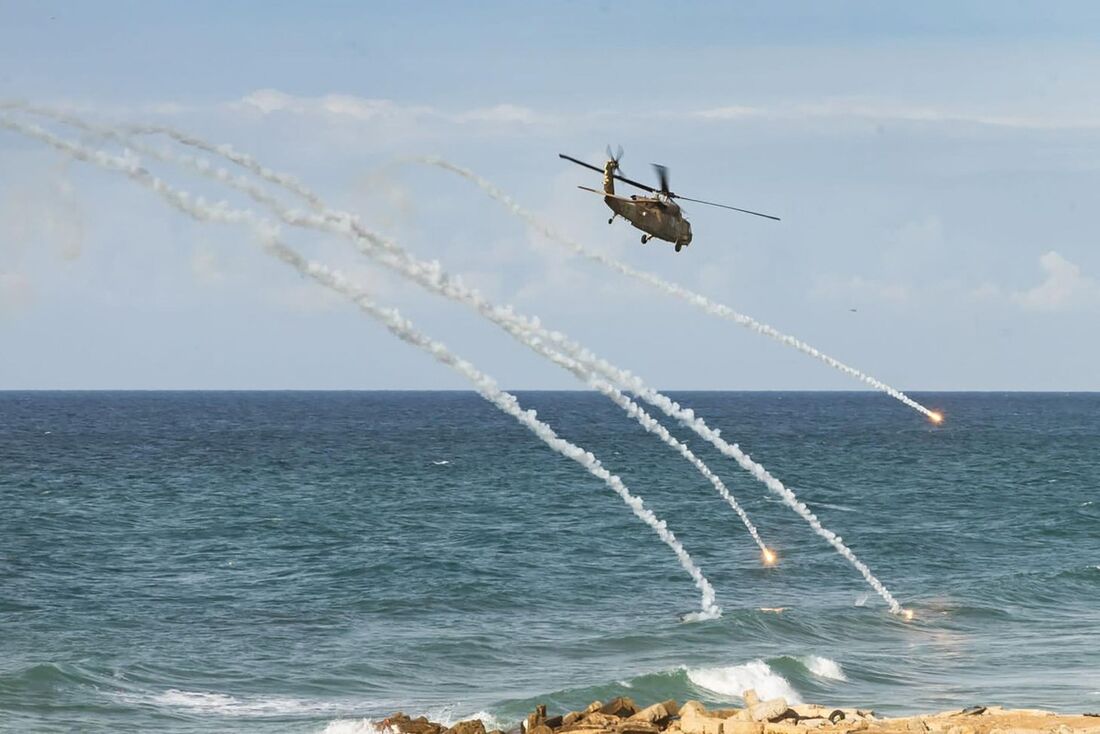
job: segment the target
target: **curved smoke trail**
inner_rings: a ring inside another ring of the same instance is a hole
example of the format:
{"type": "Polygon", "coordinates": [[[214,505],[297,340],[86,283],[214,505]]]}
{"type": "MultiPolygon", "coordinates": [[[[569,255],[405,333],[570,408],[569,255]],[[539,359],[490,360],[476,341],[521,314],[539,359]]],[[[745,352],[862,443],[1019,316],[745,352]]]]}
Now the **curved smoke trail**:
{"type": "MultiPolygon", "coordinates": [[[[141,146],[114,129],[93,125],[74,115],[41,107],[26,107],[26,111],[46,116],[101,136],[118,139],[140,153],[171,163],[183,165],[240,191],[272,209],[288,224],[309,227],[352,237],[354,242],[361,237],[384,242],[385,253],[359,248],[362,252],[432,291],[471,306],[506,330],[525,345],[564,368],[610,399],[647,431],[653,434],[695,467],[737,515],[759,548],[766,563],[774,562],[774,556],[762,539],[757,528],[721,479],[683,443],[677,439],[659,422],[612,384],[600,378],[575,359],[549,345],[534,329],[533,322],[522,322],[505,309],[491,305],[476,292],[464,287],[459,279],[448,276],[439,269],[438,263],[429,264],[418,261],[400,247],[368,232],[346,214],[325,209],[322,200],[290,175],[276,172],[261,165],[250,156],[233,150],[227,146],[210,144],[179,131],[171,130],[170,137],[183,144],[225,156],[263,178],[304,196],[315,208],[320,207],[323,220],[288,209],[265,191],[243,177],[234,176],[203,159],[141,146]],[[447,280],[453,285],[448,289],[440,285],[447,280]]],[[[145,132],[170,130],[162,127],[134,126],[123,129],[145,132]]]]}
{"type": "Polygon", "coordinates": [[[682,567],[692,578],[701,594],[701,611],[688,617],[693,620],[715,618],[722,613],[716,602],[714,589],[671,530],[646,506],[641,498],[631,493],[619,477],[609,472],[593,454],[558,436],[549,425],[539,420],[535,410],[523,410],[515,396],[500,389],[492,378],[476,369],[473,364],[452,353],[441,343],[421,333],[395,309],[385,308],[374,303],[366,292],[351,283],[338,272],[308,260],[278,239],[278,230],[249,211],[210,204],[170,185],[148,173],[135,158],[112,155],[57,136],[38,126],[21,123],[6,117],[0,117],[0,126],[43,142],[72,157],[124,175],[158,194],[176,209],[198,220],[248,225],[259,238],[265,250],[302,274],[354,301],[359,308],[378,321],[397,337],[428,352],[433,358],[457,371],[468,380],[482,397],[526,427],[556,452],[578,463],[594,476],[604,481],[643,522],[647,524],[676,555],[682,567]]]}
{"type": "Polygon", "coordinates": [[[627,264],[596,251],[591,250],[555,231],[533,213],[522,207],[503,191],[472,171],[437,157],[420,157],[412,161],[437,167],[456,174],[472,182],[547,238],[569,248],[576,254],[615,270],[624,275],[646,283],[668,294],[686,301],[708,313],[726,319],[783,343],[825,363],[829,366],[891,396],[911,408],[920,412],[935,422],[942,420],[942,415],[927,408],[895,388],[822,352],[807,343],[702,295],[651,273],[638,270],[627,264]]]}
{"type": "MultiPolygon", "coordinates": [[[[889,591],[843,541],[839,535],[824,527],[814,513],[788,488],[734,444],[729,444],[690,409],[686,409],[646,385],[640,378],[597,357],[559,332],[549,332],[536,320],[513,313],[511,309],[492,306],[476,292],[465,288],[459,279],[445,273],[438,262],[426,263],[418,261],[396,244],[363,228],[354,215],[326,210],[320,215],[306,215],[283,210],[275,204],[276,209],[287,223],[304,226],[319,226],[330,231],[351,235],[360,251],[410,276],[436,291],[472,306],[526,344],[564,365],[561,360],[539,349],[543,339],[548,339],[581,362],[626,386],[645,400],[686,425],[751,474],[807,522],[810,527],[854,567],[887,604],[893,614],[907,614],[889,591]]],[[[247,156],[237,154],[229,160],[247,160],[249,164],[241,164],[263,178],[279,184],[283,174],[274,174],[247,156]]],[[[207,168],[206,172],[231,185],[234,179],[221,169],[215,170],[207,168]]],[[[752,525],[730,496],[726,498],[752,532],[752,525]]],[[[203,143],[203,150],[219,151],[228,147],[203,143]]],[[[599,382],[593,382],[588,371],[583,377],[599,390],[599,382]]],[[[182,133],[172,136],[180,141],[192,138],[182,133]]],[[[273,202],[272,197],[259,193],[265,203],[273,202]]],[[[246,183],[244,191],[251,194],[246,183]]]]}
{"type": "MultiPolygon", "coordinates": [[[[436,292],[472,306],[525,344],[569,369],[602,391],[600,382],[592,380],[591,370],[598,371],[690,428],[762,483],[809,524],[811,528],[853,566],[884,601],[892,614],[907,614],[890,592],[843,541],[842,537],[822,525],[814,513],[788,488],[738,446],[727,442],[694,413],[649,387],[636,375],[616,367],[558,332],[545,330],[537,320],[514,313],[511,308],[492,306],[477,291],[465,288],[459,279],[444,272],[437,261],[426,263],[417,260],[393,242],[364,228],[352,214],[325,210],[317,216],[285,211],[279,213],[287,223],[303,226],[319,226],[330,231],[351,235],[358,249],[365,254],[408,275],[436,292]],[[561,359],[561,350],[591,369],[581,374],[561,359]],[[556,355],[543,349],[544,339],[553,342],[560,351],[556,355]]],[[[735,510],[759,545],[764,548],[751,523],[732,496],[722,495],[735,510]]],[[[263,178],[265,169],[248,156],[237,154],[236,158],[252,161],[247,168],[263,178]]],[[[221,150],[228,146],[214,146],[206,143],[203,150],[221,150]]],[[[190,137],[178,132],[176,141],[190,137]]],[[[231,179],[215,172],[216,176],[227,182],[231,179]]]]}

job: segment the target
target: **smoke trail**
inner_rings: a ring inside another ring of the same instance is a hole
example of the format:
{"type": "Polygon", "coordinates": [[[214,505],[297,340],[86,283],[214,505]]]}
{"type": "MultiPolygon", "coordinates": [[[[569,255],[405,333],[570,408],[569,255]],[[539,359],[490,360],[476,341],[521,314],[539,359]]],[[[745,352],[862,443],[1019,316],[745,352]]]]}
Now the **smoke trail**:
{"type": "Polygon", "coordinates": [[[501,203],[547,238],[566,246],[576,254],[613,269],[620,273],[646,283],[718,317],[727,319],[796,349],[896,399],[938,423],[943,418],[940,414],[932,411],[893,387],[822,352],[809,344],[695,292],[648,272],[638,270],[620,261],[590,249],[558,233],[534,214],[520,206],[507,194],[474,172],[437,157],[420,157],[412,161],[437,167],[454,173],[474,183],[492,198],[501,203]]]}
{"type": "MultiPolygon", "coordinates": [[[[842,538],[822,525],[814,513],[788,488],[734,444],[724,441],[717,430],[712,430],[690,409],[685,409],[646,385],[636,376],[592,355],[588,350],[567,339],[559,332],[547,332],[537,321],[513,313],[511,309],[491,306],[475,291],[465,289],[460,280],[445,274],[438,262],[426,263],[419,262],[397,245],[363,228],[353,215],[325,210],[320,216],[301,215],[283,210],[280,214],[288,223],[306,226],[321,226],[330,231],[351,235],[359,250],[408,275],[437,292],[470,305],[528,345],[565,366],[560,354],[547,353],[538,348],[545,338],[593,369],[628,387],[646,401],[679,420],[736,462],[779,497],[808,523],[815,532],[827,542],[858,571],[887,604],[892,613],[909,615],[863,562],[843,543],[842,538]],[[399,255],[400,263],[395,265],[391,255],[399,255]],[[384,249],[386,255],[379,254],[376,248],[384,249]]],[[[723,495],[742,519],[759,545],[764,548],[747,517],[731,497],[723,495]]],[[[593,381],[591,370],[579,372],[567,367],[599,389],[601,381],[593,381]]],[[[230,183],[232,179],[221,170],[212,172],[220,180],[230,183]]],[[[204,142],[204,150],[218,150],[228,146],[213,146],[204,142]]],[[[270,170],[255,164],[261,172],[270,170]]],[[[190,137],[180,133],[178,139],[190,137]]],[[[265,203],[272,200],[265,196],[265,203]]]]}
{"type": "MultiPolygon", "coordinates": [[[[140,152],[167,162],[184,165],[242,192],[273,210],[287,223],[351,236],[361,251],[432,291],[468,304],[505,329],[528,347],[568,370],[613,401],[648,432],[655,435],[693,465],[709,482],[737,515],[759,548],[766,563],[774,563],[774,555],[767,547],[754,524],[721,479],[684,444],[677,439],[659,422],[613,385],[601,379],[579,362],[547,344],[530,324],[488,303],[475,292],[465,288],[455,277],[452,291],[440,289],[438,263],[428,265],[417,261],[403,249],[365,230],[347,214],[326,210],[319,197],[314,196],[311,202],[322,208],[321,220],[285,208],[264,190],[242,177],[233,176],[223,169],[214,168],[206,160],[167,151],[160,151],[137,144],[117,130],[93,125],[73,115],[40,107],[25,107],[27,111],[53,118],[84,130],[119,140],[140,152]],[[389,256],[361,247],[360,238],[383,247],[389,256]]],[[[173,139],[206,151],[229,151],[231,159],[265,179],[295,190],[285,182],[294,178],[263,167],[251,157],[234,151],[227,146],[216,146],[178,131],[171,131],[173,139]]],[[[149,129],[129,127],[125,130],[149,129]]]]}
{"type": "MultiPolygon", "coordinates": [[[[685,409],[646,385],[640,378],[597,357],[559,332],[547,332],[537,321],[513,313],[511,309],[491,306],[477,292],[463,287],[459,278],[445,274],[438,262],[424,263],[417,261],[396,244],[363,228],[353,215],[325,210],[321,215],[313,216],[289,212],[280,215],[289,223],[306,226],[322,225],[326,230],[350,234],[360,251],[404,273],[437,292],[470,305],[531,347],[577,374],[623,407],[623,403],[602,387],[602,381],[592,379],[592,370],[599,372],[636,393],[639,397],[679,420],[756,478],[808,523],[810,527],[854,567],[884,601],[893,614],[907,614],[889,591],[843,541],[841,537],[821,524],[819,519],[793,492],[737,446],[724,440],[690,409],[685,409]],[[580,371],[562,360],[561,352],[547,352],[542,346],[545,338],[560,349],[592,369],[580,371]]],[[[728,492],[718,491],[739,515],[760,547],[765,549],[747,516],[728,492]]],[[[635,405],[639,415],[648,416],[635,405]]],[[[215,146],[205,145],[207,151],[215,146]]]]}
{"type": "Polygon", "coordinates": [[[366,292],[353,285],[338,272],[305,258],[278,239],[278,230],[249,211],[231,209],[223,205],[211,205],[152,176],[132,157],[115,156],[59,137],[38,126],[25,124],[0,115],[0,126],[43,142],[72,157],[124,175],[158,194],[176,209],[198,220],[248,225],[261,241],[265,250],[304,275],[350,299],[397,337],[428,352],[433,358],[457,371],[470,382],[481,396],[525,426],[552,449],[584,467],[588,472],[604,481],[630,508],[635,515],[655,531],[664,543],[671,548],[701,593],[701,611],[687,617],[691,619],[710,619],[721,615],[712,586],[665,522],[657,518],[640,497],[633,495],[619,477],[609,472],[593,454],[558,436],[549,425],[539,420],[535,410],[523,410],[515,396],[500,389],[490,377],[476,369],[472,364],[449,351],[444,345],[415,330],[412,324],[394,309],[381,307],[373,302],[366,292]]]}

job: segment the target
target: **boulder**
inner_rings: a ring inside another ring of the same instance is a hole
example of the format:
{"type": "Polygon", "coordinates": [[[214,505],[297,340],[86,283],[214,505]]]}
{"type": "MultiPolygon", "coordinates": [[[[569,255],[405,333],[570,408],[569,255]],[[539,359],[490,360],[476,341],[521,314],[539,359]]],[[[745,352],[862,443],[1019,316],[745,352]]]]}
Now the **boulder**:
{"type": "Polygon", "coordinates": [[[764,730],[764,725],[759,722],[748,721],[740,719],[736,716],[726,718],[723,724],[723,734],[763,734],[764,730]]]}
{"type": "Polygon", "coordinates": [[[659,726],[653,723],[642,721],[628,719],[619,723],[614,730],[616,734],[660,734],[661,730],[659,726]]]}
{"type": "Polygon", "coordinates": [[[589,714],[593,713],[597,711],[603,706],[602,702],[597,700],[592,702],[583,712],[585,714],[589,714]]]}
{"type": "Polygon", "coordinates": [[[539,724],[532,729],[528,731],[528,734],[554,734],[554,730],[544,724],[539,724]]]}
{"type": "Polygon", "coordinates": [[[755,690],[750,688],[745,690],[742,695],[746,708],[749,708],[761,702],[755,690]]]}
{"type": "Polygon", "coordinates": [[[598,709],[599,713],[625,718],[629,717],[636,713],[638,709],[633,700],[628,697],[618,697],[606,703],[598,709]]]}
{"type": "Polygon", "coordinates": [[[653,724],[665,721],[672,715],[664,703],[656,703],[641,710],[629,717],[630,721],[644,722],[653,724]]]}
{"type": "Polygon", "coordinates": [[[764,734],[804,734],[805,730],[794,723],[781,722],[779,723],[767,723],[763,725],[764,734]]]}
{"type": "Polygon", "coordinates": [[[585,728],[601,728],[612,729],[622,720],[616,716],[599,712],[595,712],[585,716],[581,721],[573,727],[579,726],[585,728]]]}
{"type": "Polygon", "coordinates": [[[722,734],[722,719],[711,716],[701,704],[695,701],[689,701],[680,708],[680,728],[683,734],[722,734]]]}
{"type": "Polygon", "coordinates": [[[924,734],[929,731],[929,727],[920,717],[909,719],[906,723],[906,730],[915,734],[924,734]]]}
{"type": "Polygon", "coordinates": [[[787,701],[784,697],[780,697],[759,703],[748,708],[749,714],[752,720],[761,722],[770,720],[782,716],[788,709],[787,701]]]}
{"type": "Polygon", "coordinates": [[[445,730],[445,734],[486,734],[485,728],[481,720],[473,719],[474,720],[460,721],[453,726],[445,730]]]}
{"type": "Polygon", "coordinates": [[[562,726],[565,727],[569,726],[579,721],[584,715],[583,713],[574,711],[566,714],[562,717],[562,726]]]}
{"type": "Polygon", "coordinates": [[[543,722],[547,726],[552,729],[558,729],[563,725],[563,721],[564,717],[560,715],[548,718],[543,722]]]}
{"type": "Polygon", "coordinates": [[[412,719],[400,711],[381,721],[380,727],[404,734],[442,734],[444,727],[438,724],[429,721],[424,716],[412,719]]]}

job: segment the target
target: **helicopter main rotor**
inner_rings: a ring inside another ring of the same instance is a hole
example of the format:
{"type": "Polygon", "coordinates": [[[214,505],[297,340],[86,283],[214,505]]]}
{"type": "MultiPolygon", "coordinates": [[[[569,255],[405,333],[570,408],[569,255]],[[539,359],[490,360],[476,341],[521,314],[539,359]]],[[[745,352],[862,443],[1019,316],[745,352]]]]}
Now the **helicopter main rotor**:
{"type": "MultiPolygon", "coordinates": [[[[671,192],[668,187],[668,170],[666,166],[653,164],[661,187],[657,189],[628,178],[616,172],[611,174],[614,179],[656,195],[666,197],[670,199],[679,199],[740,212],[777,221],[782,221],[778,217],[750,210],[684,196],[671,192]]],[[[559,157],[599,173],[604,173],[604,169],[564,154],[559,154],[559,157]]],[[[622,155],[622,148],[619,146],[617,156],[611,156],[610,145],[607,149],[609,159],[617,164],[622,155]]]]}

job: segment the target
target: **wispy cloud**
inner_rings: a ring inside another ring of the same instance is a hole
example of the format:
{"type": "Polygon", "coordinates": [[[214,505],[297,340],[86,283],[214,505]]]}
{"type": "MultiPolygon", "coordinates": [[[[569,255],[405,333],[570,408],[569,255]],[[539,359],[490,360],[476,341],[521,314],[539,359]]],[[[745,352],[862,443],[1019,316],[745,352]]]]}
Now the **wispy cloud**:
{"type": "Polygon", "coordinates": [[[794,121],[812,119],[854,120],[940,124],[966,124],[1019,129],[1050,130],[1100,129],[1100,111],[1083,110],[1063,112],[1045,111],[1041,114],[1034,114],[1023,110],[1000,112],[907,104],[878,99],[846,98],[833,98],[814,101],[794,102],[782,102],[760,106],[732,105],[700,109],[690,112],[688,116],[702,121],[721,122],[761,119],[794,121]]]}
{"type": "Polygon", "coordinates": [[[432,106],[402,104],[386,99],[367,98],[343,94],[328,94],[320,96],[296,96],[274,89],[260,89],[252,92],[229,106],[263,114],[286,113],[317,118],[335,123],[342,122],[408,121],[431,120],[462,124],[473,123],[530,125],[546,120],[530,108],[505,102],[494,106],[454,111],[443,110],[432,106]]]}
{"type": "Polygon", "coordinates": [[[1045,276],[1042,282],[1030,289],[1012,294],[1013,300],[1028,310],[1051,312],[1067,310],[1073,307],[1100,302],[1100,285],[1093,279],[1083,275],[1079,267],[1054,251],[1049,251],[1039,258],[1040,266],[1045,276]]]}

